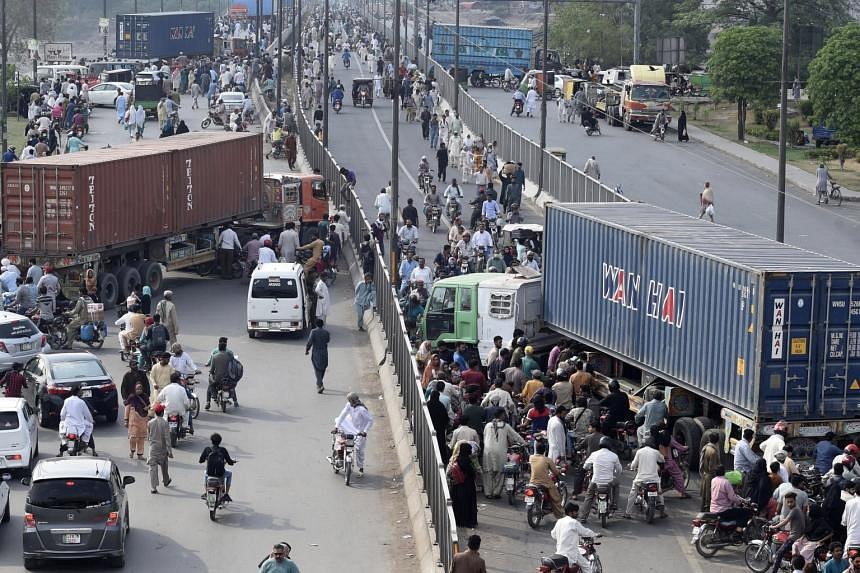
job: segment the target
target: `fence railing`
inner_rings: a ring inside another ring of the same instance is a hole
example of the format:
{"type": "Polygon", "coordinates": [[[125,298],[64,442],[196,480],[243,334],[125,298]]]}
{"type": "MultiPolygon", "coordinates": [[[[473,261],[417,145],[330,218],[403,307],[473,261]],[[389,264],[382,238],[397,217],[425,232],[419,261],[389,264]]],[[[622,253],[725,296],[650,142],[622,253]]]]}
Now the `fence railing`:
{"type": "MultiPolygon", "coordinates": [[[[462,120],[474,134],[482,135],[485,142],[497,142],[497,153],[506,159],[521,162],[525,173],[530,180],[537,181],[542,161],[544,169],[543,189],[558,202],[628,202],[627,198],[549,152],[541,149],[539,144],[516,131],[494,116],[457,83],[445,68],[427,56],[428,68],[434,68],[434,74],[440,94],[453,105],[455,90],[459,90],[458,111],[462,120]]],[[[404,54],[414,54],[414,45],[408,38],[401,49],[404,54]]],[[[419,48],[418,65],[426,61],[423,49],[419,48]]],[[[371,25],[377,24],[377,32],[383,32],[377,20],[371,19],[371,25]]]]}
{"type": "MultiPolygon", "coordinates": [[[[413,354],[395,286],[391,284],[390,274],[379,246],[372,240],[375,250],[373,280],[377,297],[377,309],[395,369],[395,376],[416,449],[418,465],[431,513],[436,542],[439,549],[439,561],[446,571],[450,570],[454,555],[458,550],[457,530],[446,478],[446,472],[421,385],[421,376],[413,354]]],[[[293,101],[300,145],[311,167],[319,170],[331,191],[333,201],[338,205],[343,204],[349,219],[348,225],[352,247],[358,260],[358,245],[365,235],[371,235],[371,221],[364,209],[359,198],[341,174],[337,161],[315,136],[300,101],[297,79],[293,76],[283,78],[291,82],[293,101]]],[[[287,31],[285,45],[290,45],[290,35],[287,31]]],[[[293,70],[300,69],[294,62],[293,70]]]]}

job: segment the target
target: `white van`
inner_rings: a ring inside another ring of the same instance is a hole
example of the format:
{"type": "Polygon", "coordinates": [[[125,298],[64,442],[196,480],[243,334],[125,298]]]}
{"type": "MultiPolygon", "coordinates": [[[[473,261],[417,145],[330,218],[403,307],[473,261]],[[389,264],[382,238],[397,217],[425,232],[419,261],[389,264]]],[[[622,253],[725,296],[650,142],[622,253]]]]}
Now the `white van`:
{"type": "Polygon", "coordinates": [[[252,274],[248,290],[247,305],[247,329],[249,337],[254,338],[259,333],[302,332],[309,326],[310,322],[308,298],[306,290],[304,268],[298,263],[266,263],[257,266],[252,274]]]}
{"type": "Polygon", "coordinates": [[[43,65],[37,66],[37,80],[41,81],[42,79],[47,78],[51,81],[65,77],[65,78],[84,79],[88,73],[88,68],[84,66],[69,64],[59,64],[57,65],[43,65]]]}

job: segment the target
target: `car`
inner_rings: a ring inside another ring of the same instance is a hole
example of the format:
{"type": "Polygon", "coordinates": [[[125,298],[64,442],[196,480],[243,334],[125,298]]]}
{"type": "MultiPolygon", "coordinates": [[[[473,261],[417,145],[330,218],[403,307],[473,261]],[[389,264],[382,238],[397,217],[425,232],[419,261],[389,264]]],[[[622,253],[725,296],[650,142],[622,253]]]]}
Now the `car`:
{"type": "Polygon", "coordinates": [[[566,82],[573,81],[575,78],[572,76],[565,74],[556,74],[554,77],[554,92],[556,98],[561,97],[564,93],[564,87],[566,82]]]}
{"type": "Polygon", "coordinates": [[[89,89],[88,94],[89,102],[95,106],[100,106],[115,107],[115,100],[117,96],[117,89],[122,90],[123,94],[133,94],[134,87],[131,83],[123,82],[103,82],[95,85],[89,89]]]}
{"type": "Polygon", "coordinates": [[[14,363],[19,363],[23,364],[41,352],[47,352],[51,349],[47,341],[47,336],[42,333],[28,317],[6,311],[1,311],[0,316],[0,372],[10,371],[14,363]]]}
{"type": "Polygon", "coordinates": [[[23,552],[25,570],[33,570],[41,560],[72,560],[98,558],[107,558],[111,567],[124,567],[126,539],[130,528],[128,501],[126,487],[136,481],[133,476],[121,476],[116,464],[111,459],[79,456],[71,458],[50,458],[41,460],[35,467],[31,477],[21,479],[22,483],[30,488],[26,498],[24,511],[23,552]]]}
{"type": "Polygon", "coordinates": [[[36,388],[35,404],[40,426],[48,428],[59,428],[59,416],[64,402],[71,394],[71,388],[76,385],[82,386],[80,396],[88,405],[94,416],[103,415],[110,424],[117,421],[119,410],[119,405],[116,385],[98,358],[89,352],[70,352],[64,353],[40,354],[27,363],[24,370],[25,380],[36,388]]]}
{"type": "Polygon", "coordinates": [[[31,470],[35,464],[39,451],[37,417],[35,411],[24,398],[2,397],[0,401],[0,470],[12,469],[31,470]]]}
{"type": "Polygon", "coordinates": [[[243,101],[246,95],[242,92],[222,92],[218,98],[218,102],[224,102],[226,113],[230,113],[235,109],[241,110],[243,106],[243,101]]]}

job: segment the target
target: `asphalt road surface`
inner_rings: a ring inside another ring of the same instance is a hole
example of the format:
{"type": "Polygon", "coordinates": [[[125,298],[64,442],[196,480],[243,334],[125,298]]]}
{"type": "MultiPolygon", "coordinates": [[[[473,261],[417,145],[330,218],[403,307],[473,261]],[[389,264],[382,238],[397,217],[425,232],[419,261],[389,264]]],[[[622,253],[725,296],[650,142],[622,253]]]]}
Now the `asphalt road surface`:
{"type": "MultiPolygon", "coordinates": [[[[227,336],[246,369],[238,390],[241,408],[201,413],[195,424],[196,435],[180,442],[169,465],[173,484],[151,495],[146,462],[128,459],[127,432],[121,424],[97,423],[94,434],[100,455],[114,458],[123,474],[137,478],[129,488],[131,533],[128,537],[126,571],[253,571],[275,542],[286,539],[293,547],[292,556],[303,571],[336,571],[348,561],[350,570],[379,573],[408,570],[414,565],[414,547],[388,420],[384,414],[376,368],[365,334],[355,331],[351,283],[343,271],[331,291],[332,304],[328,327],[332,336],[325,395],[317,395],[310,360],[304,353],[305,339],[299,336],[273,336],[250,340],[245,331],[246,284],[179,273],[168,274],[166,286],[174,291],[180,322],[180,343],[201,368],[220,336],[227,336]],[[377,418],[368,441],[366,476],[345,487],[342,477],[334,475],[325,457],[330,453],[330,431],[349,391],[357,391],[377,418]],[[211,522],[201,499],[204,466],[197,459],[214,431],[222,433],[225,447],[237,461],[231,493],[234,501],[211,522]]],[[[15,477],[11,495],[12,522],[0,527],[0,572],[22,572],[21,543],[23,504],[27,491],[15,477]]],[[[109,109],[94,112],[87,143],[92,147],[123,145],[128,141],[109,109]]],[[[111,323],[105,348],[93,352],[102,359],[118,386],[127,368],[119,359],[116,329],[111,323]]],[[[104,562],[88,561],[77,564],[48,564],[47,571],[107,571],[104,562]]],[[[56,430],[40,430],[41,457],[53,456],[58,446],[56,430]]],[[[191,110],[184,97],[181,116],[196,131],[206,110],[191,110]]],[[[157,136],[155,120],[148,121],[145,140],[157,136]]],[[[199,392],[205,397],[206,367],[201,370],[199,392]]],[[[277,169],[286,169],[286,162],[278,162],[277,169]]]]}

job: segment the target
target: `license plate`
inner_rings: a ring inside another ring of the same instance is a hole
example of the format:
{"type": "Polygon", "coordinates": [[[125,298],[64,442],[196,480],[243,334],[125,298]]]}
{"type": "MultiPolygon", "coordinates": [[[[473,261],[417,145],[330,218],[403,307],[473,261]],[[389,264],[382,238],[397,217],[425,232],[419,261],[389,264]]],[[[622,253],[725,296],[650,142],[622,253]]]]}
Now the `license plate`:
{"type": "Polygon", "coordinates": [[[607,508],[607,504],[605,500],[599,500],[598,503],[598,511],[601,513],[605,512],[607,508]]]}
{"type": "Polygon", "coordinates": [[[512,478],[506,478],[505,481],[505,485],[508,486],[512,487],[514,484],[514,479],[512,478]]]}
{"type": "Polygon", "coordinates": [[[656,497],[658,496],[658,492],[652,491],[648,491],[650,492],[647,492],[648,497],[656,497]]]}
{"type": "Polygon", "coordinates": [[[526,496],[525,495],[524,500],[527,505],[531,505],[534,504],[534,497],[532,496],[526,496]]]}
{"type": "Polygon", "coordinates": [[[169,428],[176,428],[178,427],[178,423],[176,422],[170,422],[169,426],[171,427],[169,428]]]}
{"type": "Polygon", "coordinates": [[[78,544],[81,542],[81,538],[80,534],[76,533],[67,533],[63,535],[63,544],[78,544]]]}
{"type": "Polygon", "coordinates": [[[263,321],[262,321],[257,324],[261,327],[267,327],[269,326],[269,322],[263,321]]]}
{"type": "Polygon", "coordinates": [[[90,390],[82,390],[81,395],[82,398],[91,398],[92,396],[92,391],[90,390]]]}
{"type": "Polygon", "coordinates": [[[33,343],[24,343],[20,345],[20,350],[23,351],[31,350],[33,347],[33,343]]]}
{"type": "Polygon", "coordinates": [[[211,504],[215,504],[216,502],[216,494],[214,493],[208,493],[207,496],[207,503],[211,504]]]}
{"type": "Polygon", "coordinates": [[[691,545],[692,544],[696,544],[694,543],[698,540],[700,533],[700,527],[696,526],[692,529],[691,545]]]}

